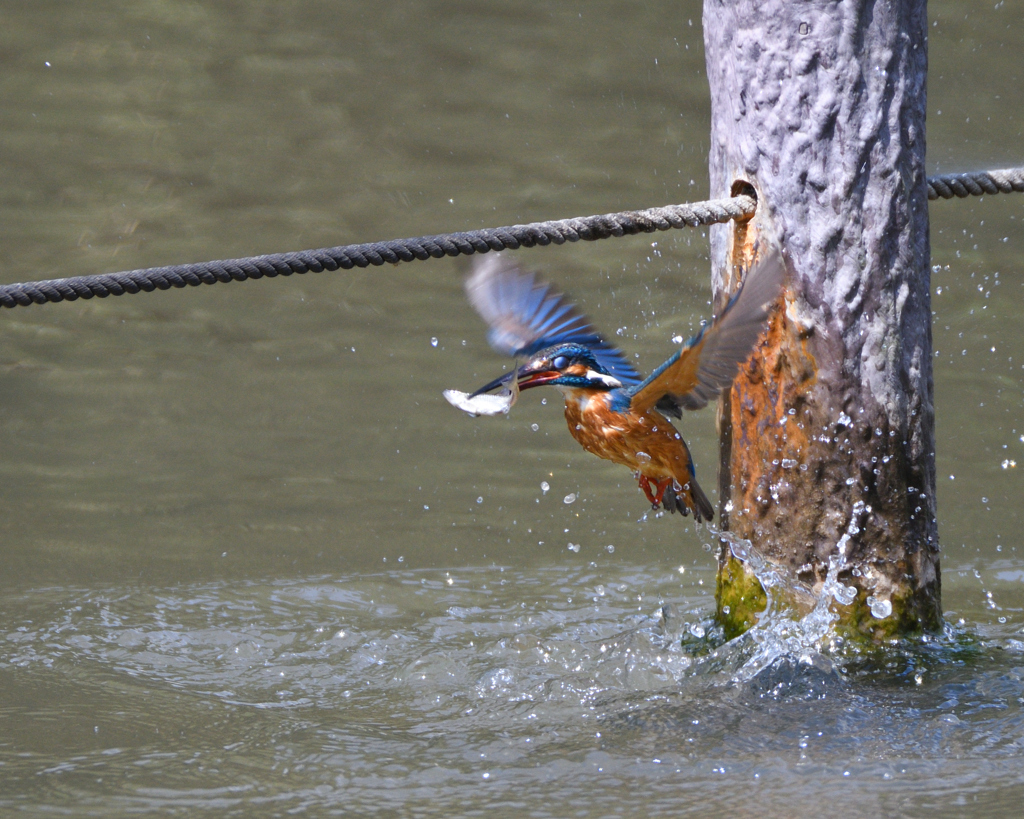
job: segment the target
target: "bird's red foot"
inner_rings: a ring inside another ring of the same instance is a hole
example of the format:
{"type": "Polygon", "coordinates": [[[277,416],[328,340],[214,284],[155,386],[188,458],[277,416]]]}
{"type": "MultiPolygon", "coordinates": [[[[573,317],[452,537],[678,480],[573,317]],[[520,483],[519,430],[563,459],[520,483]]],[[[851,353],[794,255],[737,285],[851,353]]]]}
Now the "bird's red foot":
{"type": "Polygon", "coordinates": [[[638,477],[639,486],[651,504],[657,504],[654,493],[652,492],[649,480],[645,475],[640,474],[638,477]]]}
{"type": "Polygon", "coordinates": [[[672,483],[672,478],[667,478],[660,481],[654,480],[652,490],[652,481],[646,476],[641,474],[638,478],[639,486],[656,511],[662,503],[664,494],[666,490],[672,483]]]}

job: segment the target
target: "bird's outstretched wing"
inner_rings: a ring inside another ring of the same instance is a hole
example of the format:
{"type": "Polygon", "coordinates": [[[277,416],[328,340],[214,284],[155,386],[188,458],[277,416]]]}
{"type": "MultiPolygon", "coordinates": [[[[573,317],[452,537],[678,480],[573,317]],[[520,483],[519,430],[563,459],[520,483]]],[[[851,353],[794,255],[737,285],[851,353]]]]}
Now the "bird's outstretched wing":
{"type": "Polygon", "coordinates": [[[641,384],[631,389],[630,408],[643,413],[653,407],[678,417],[681,409],[693,410],[702,408],[735,378],[740,363],[748,356],[764,326],[770,304],[780,295],[785,273],[785,265],[779,249],[772,248],[748,274],[737,294],[731,299],[719,317],[686,343],[667,361],[659,367],[641,384]]]}
{"type": "Polygon", "coordinates": [[[639,374],[618,349],[607,343],[567,298],[547,284],[536,280],[533,274],[524,272],[500,254],[490,253],[475,260],[472,272],[465,285],[469,301],[489,326],[488,340],[495,350],[508,356],[528,357],[545,348],[562,343],[578,343],[590,349],[598,363],[625,386],[634,386],[641,381],[639,374]]]}

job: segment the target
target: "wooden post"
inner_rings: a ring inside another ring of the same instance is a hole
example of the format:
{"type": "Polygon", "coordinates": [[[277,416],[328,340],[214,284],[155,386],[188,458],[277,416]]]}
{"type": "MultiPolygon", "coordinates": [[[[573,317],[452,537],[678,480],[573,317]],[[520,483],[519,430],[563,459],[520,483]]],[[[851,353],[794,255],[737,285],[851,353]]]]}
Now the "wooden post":
{"type": "MultiPolygon", "coordinates": [[[[752,189],[760,205],[751,223],[715,226],[711,234],[713,281],[719,305],[768,240],[780,244],[790,266],[785,308],[776,311],[766,338],[720,402],[722,524],[751,541],[777,569],[819,591],[841,538],[850,531],[840,581],[858,590],[851,606],[836,605],[842,630],[878,639],[938,627],[941,619],[935,480],[928,216],[925,164],[926,1],[882,3],[848,0],[704,0],[704,31],[712,105],[710,168],[712,197],[752,189]]],[[[748,567],[725,549],[719,564],[718,611],[730,636],[748,628],[765,599],[748,567]]]]}

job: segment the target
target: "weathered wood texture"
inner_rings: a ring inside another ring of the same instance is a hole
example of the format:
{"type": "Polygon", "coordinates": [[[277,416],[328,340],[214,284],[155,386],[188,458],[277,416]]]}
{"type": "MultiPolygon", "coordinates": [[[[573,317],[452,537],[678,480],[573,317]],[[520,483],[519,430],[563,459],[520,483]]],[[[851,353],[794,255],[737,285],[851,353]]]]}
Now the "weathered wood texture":
{"type": "MultiPolygon", "coordinates": [[[[771,561],[804,583],[818,588],[852,518],[860,531],[851,540],[841,581],[858,588],[857,602],[841,611],[846,624],[876,638],[940,624],[938,537],[936,524],[928,218],[925,166],[926,3],[922,0],[889,3],[866,0],[704,0],[704,30],[712,106],[710,168],[712,197],[726,196],[747,182],[760,199],[757,217],[748,225],[722,225],[710,229],[715,296],[721,300],[734,286],[735,272],[748,266],[760,240],[780,243],[791,266],[786,305],[773,319],[766,339],[720,404],[722,519],[733,532],[752,539],[771,561]],[[891,602],[892,614],[882,619],[870,615],[868,599],[891,602]]],[[[719,568],[719,614],[733,633],[752,621],[749,575],[726,553],[719,568]]]]}

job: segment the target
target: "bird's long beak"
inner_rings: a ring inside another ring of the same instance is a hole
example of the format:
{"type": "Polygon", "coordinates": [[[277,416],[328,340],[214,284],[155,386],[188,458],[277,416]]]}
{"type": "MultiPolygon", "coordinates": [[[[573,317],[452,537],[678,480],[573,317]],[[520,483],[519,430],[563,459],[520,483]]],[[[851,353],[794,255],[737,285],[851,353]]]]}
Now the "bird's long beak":
{"type": "Polygon", "coordinates": [[[522,390],[545,384],[560,377],[561,373],[557,370],[547,369],[534,369],[529,363],[515,370],[511,371],[495,379],[473,392],[470,397],[471,398],[509,384],[516,377],[518,384],[518,389],[522,390]]]}
{"type": "Polygon", "coordinates": [[[515,371],[511,371],[495,379],[473,392],[469,397],[472,398],[482,394],[487,393],[497,388],[505,385],[511,382],[516,373],[515,371]]]}

